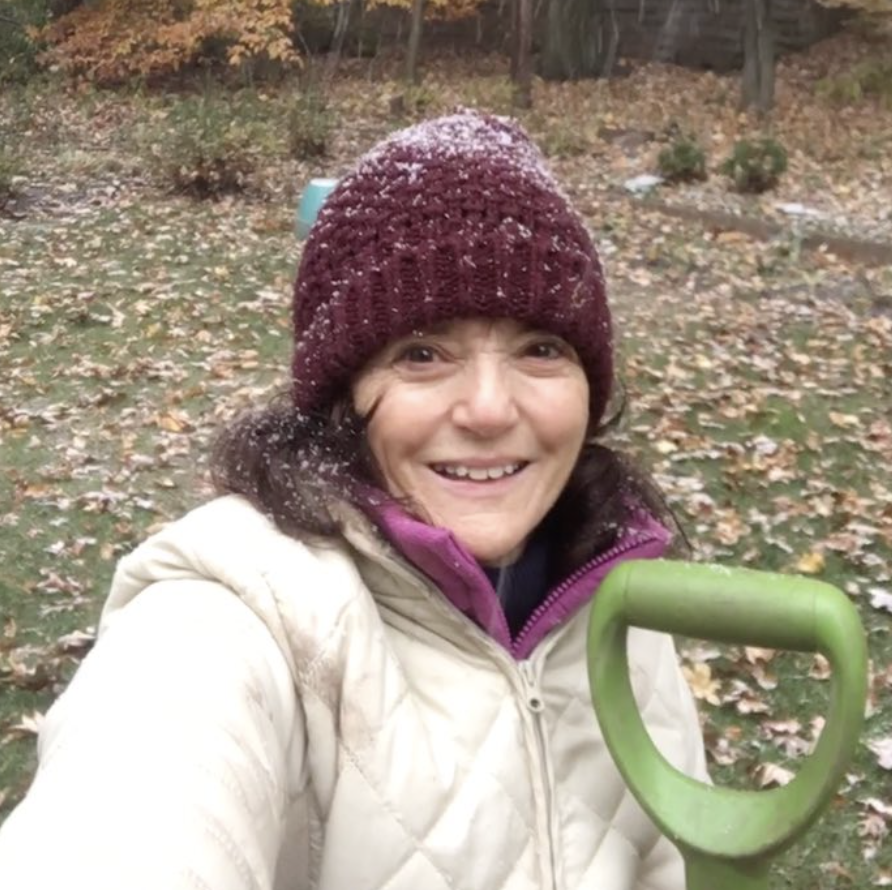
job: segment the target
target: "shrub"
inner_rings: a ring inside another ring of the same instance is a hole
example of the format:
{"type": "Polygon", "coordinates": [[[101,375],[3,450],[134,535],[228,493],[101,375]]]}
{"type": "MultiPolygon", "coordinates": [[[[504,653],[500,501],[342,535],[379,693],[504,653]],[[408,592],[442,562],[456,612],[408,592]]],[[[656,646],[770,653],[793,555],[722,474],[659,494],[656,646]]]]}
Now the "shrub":
{"type": "Polygon", "coordinates": [[[705,153],[694,138],[679,134],[672,143],[661,151],[658,157],[658,167],[661,175],[667,182],[682,182],[701,181],[707,179],[706,160],[705,153]]]}
{"type": "Polygon", "coordinates": [[[38,48],[33,35],[34,30],[44,25],[49,15],[47,0],[6,0],[0,3],[0,73],[0,85],[25,82],[38,70],[37,59],[38,48]]]}
{"type": "Polygon", "coordinates": [[[821,4],[827,6],[848,7],[854,15],[845,18],[843,25],[846,30],[856,35],[860,42],[884,45],[892,35],[892,11],[887,0],[820,0],[821,4]]]}
{"type": "Polygon", "coordinates": [[[818,93],[833,102],[840,104],[855,104],[867,98],[874,98],[885,108],[892,109],[892,60],[884,59],[875,59],[860,63],[844,74],[835,77],[822,79],[817,86],[818,93]]]}
{"type": "Polygon", "coordinates": [[[546,156],[558,158],[580,156],[589,152],[591,148],[590,136],[586,127],[579,121],[546,117],[535,111],[526,116],[525,122],[535,136],[538,145],[546,156]]]}
{"type": "Polygon", "coordinates": [[[775,187],[780,177],[787,168],[787,153],[781,144],[769,137],[754,141],[742,140],[735,143],[732,153],[722,165],[721,171],[731,179],[738,191],[746,193],[760,193],[775,187]]]}
{"type": "Polygon", "coordinates": [[[332,119],[323,95],[317,89],[309,89],[300,95],[288,109],[287,118],[287,141],[289,154],[297,159],[304,160],[326,156],[329,150],[331,137],[332,119]]]}
{"type": "Polygon", "coordinates": [[[514,84],[507,78],[503,76],[480,76],[471,78],[462,84],[461,104],[498,114],[510,114],[514,112],[514,84]]]}
{"type": "Polygon", "coordinates": [[[0,208],[6,205],[9,200],[15,197],[17,190],[16,181],[23,171],[23,165],[21,156],[13,147],[9,145],[6,139],[0,133],[0,208]]]}
{"type": "Polygon", "coordinates": [[[226,194],[241,192],[248,186],[250,177],[255,167],[255,155],[251,125],[234,113],[231,104],[208,94],[179,100],[169,112],[159,136],[156,123],[152,128],[152,141],[149,152],[151,165],[160,180],[175,191],[200,199],[217,198],[226,194]]]}
{"type": "Polygon", "coordinates": [[[591,146],[585,134],[576,127],[571,125],[553,125],[545,134],[543,139],[540,143],[545,154],[551,157],[573,157],[585,154],[590,150],[591,146]]]}
{"type": "Polygon", "coordinates": [[[393,118],[414,117],[423,116],[432,109],[437,98],[433,89],[423,83],[403,85],[401,91],[390,98],[390,113],[393,118]]]}
{"type": "Polygon", "coordinates": [[[16,195],[16,189],[15,184],[21,168],[18,159],[1,150],[0,153],[0,208],[4,207],[16,195]]]}

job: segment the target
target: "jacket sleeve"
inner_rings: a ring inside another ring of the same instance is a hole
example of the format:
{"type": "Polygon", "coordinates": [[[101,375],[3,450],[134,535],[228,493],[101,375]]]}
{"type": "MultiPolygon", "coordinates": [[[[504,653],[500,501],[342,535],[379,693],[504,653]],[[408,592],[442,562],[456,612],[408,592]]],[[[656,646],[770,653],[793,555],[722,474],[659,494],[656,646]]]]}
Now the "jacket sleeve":
{"type": "Polygon", "coordinates": [[[191,579],[155,583],[123,609],[86,659],[68,689],[47,714],[39,737],[39,768],[30,792],[0,829],[0,887],[21,890],[205,890],[267,890],[272,887],[289,798],[298,793],[304,753],[303,729],[290,670],[265,625],[245,604],[216,582],[191,579]]]}
{"type": "MultiPolygon", "coordinates": [[[[670,762],[687,775],[707,783],[711,781],[708,774],[701,726],[694,698],[681,671],[674,644],[670,636],[661,634],[662,644],[653,693],[642,715],[657,745],[670,762]]],[[[665,836],[660,836],[658,841],[643,861],[636,890],[685,890],[684,864],[680,852],[665,836]]]]}

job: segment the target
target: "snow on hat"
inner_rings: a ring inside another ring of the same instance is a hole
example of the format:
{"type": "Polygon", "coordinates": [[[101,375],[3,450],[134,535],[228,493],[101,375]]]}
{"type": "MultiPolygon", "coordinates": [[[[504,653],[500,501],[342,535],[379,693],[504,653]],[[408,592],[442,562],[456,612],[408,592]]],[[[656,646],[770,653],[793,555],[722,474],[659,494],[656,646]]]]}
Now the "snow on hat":
{"type": "Polygon", "coordinates": [[[354,374],[388,342],[450,319],[481,317],[514,319],[561,336],[576,349],[589,380],[592,424],[601,420],[610,392],[613,372],[611,323],[601,262],[585,226],[545,167],[542,155],[519,126],[508,119],[465,111],[397,131],[361,158],[355,170],[341,181],[322,207],[305,246],[294,290],[293,402],[299,410],[323,411],[342,393],[354,374]]]}

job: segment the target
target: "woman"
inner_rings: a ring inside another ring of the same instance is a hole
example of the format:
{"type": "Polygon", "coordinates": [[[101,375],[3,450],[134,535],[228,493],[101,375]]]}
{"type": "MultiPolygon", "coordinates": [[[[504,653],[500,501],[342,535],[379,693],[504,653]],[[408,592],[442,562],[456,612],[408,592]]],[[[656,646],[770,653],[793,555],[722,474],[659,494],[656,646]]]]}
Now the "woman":
{"type": "MultiPolygon", "coordinates": [[[[682,860],[633,801],[608,755],[590,705],[585,666],[585,630],[590,601],[604,575],[622,559],[659,557],[671,542],[654,493],[626,462],[598,443],[613,385],[611,326],[601,266],[587,232],[519,127],[505,120],[461,113],[399,132],[372,151],[330,196],[307,242],[295,288],[293,384],[287,401],[241,421],[221,438],[214,462],[221,496],[148,540],[118,566],[97,645],[45,722],[35,785],[0,833],[0,886],[13,888],[360,890],[590,888],[594,890],[683,890],[682,860]]],[[[698,720],[668,636],[633,630],[629,643],[632,678],[647,725],[666,756],[690,775],[705,776],[698,720]]]]}

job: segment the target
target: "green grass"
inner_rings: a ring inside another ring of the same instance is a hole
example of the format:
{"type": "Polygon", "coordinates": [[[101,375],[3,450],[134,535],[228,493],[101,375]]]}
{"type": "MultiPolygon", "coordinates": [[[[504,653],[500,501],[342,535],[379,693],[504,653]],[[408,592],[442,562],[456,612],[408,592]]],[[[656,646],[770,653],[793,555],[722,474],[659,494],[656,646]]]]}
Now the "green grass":
{"type": "Polygon", "coordinates": [[[24,714],[45,710],[70,676],[78,659],[57,652],[58,637],[94,625],[117,558],[136,544],[153,525],[175,517],[203,497],[202,474],[207,445],[218,415],[261,398],[280,377],[288,355],[288,282],[296,255],[287,211],[271,224],[265,208],[246,206],[222,218],[202,205],[161,200],[59,220],[48,219],[11,223],[0,248],[5,290],[0,316],[2,362],[9,372],[0,383],[4,473],[0,479],[0,502],[7,504],[0,535],[0,797],[0,818],[21,795],[33,762],[33,738],[15,729],[24,714]],[[14,673],[16,663],[23,657],[52,669],[40,682],[14,673]]]}

